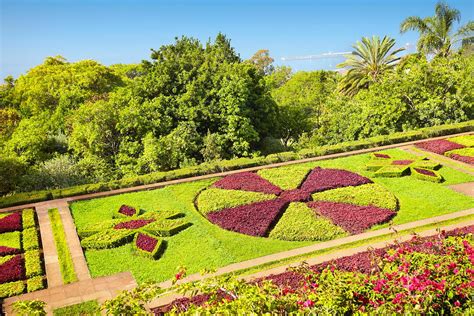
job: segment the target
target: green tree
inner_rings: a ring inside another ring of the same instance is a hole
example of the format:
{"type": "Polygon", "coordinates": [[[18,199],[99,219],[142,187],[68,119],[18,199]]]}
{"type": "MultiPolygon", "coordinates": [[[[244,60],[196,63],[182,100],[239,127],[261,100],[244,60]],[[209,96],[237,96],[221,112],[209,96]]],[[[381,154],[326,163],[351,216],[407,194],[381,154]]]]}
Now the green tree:
{"type": "Polygon", "coordinates": [[[263,74],[268,75],[272,73],[275,69],[273,65],[274,60],[270,55],[269,50],[265,49],[260,49],[248,60],[251,64],[255,65],[263,74]]]}
{"type": "Polygon", "coordinates": [[[438,2],[435,7],[435,15],[429,17],[423,18],[416,16],[411,16],[407,18],[401,23],[400,30],[403,33],[412,30],[417,31],[420,35],[417,45],[418,51],[427,54],[433,54],[446,57],[451,53],[454,44],[466,38],[471,37],[474,30],[474,21],[470,21],[466,24],[459,27],[456,31],[454,30],[455,24],[460,22],[461,16],[460,11],[443,2],[438,2]]]}
{"type": "Polygon", "coordinates": [[[364,37],[353,46],[354,50],[351,55],[347,55],[345,61],[336,67],[342,68],[347,67],[349,69],[340,82],[339,89],[343,94],[350,95],[355,95],[360,89],[366,89],[372,83],[379,81],[384,72],[393,68],[400,59],[397,54],[405,49],[404,48],[394,49],[395,40],[386,36],[381,39],[377,36],[373,36],[372,38],[364,37]]]}

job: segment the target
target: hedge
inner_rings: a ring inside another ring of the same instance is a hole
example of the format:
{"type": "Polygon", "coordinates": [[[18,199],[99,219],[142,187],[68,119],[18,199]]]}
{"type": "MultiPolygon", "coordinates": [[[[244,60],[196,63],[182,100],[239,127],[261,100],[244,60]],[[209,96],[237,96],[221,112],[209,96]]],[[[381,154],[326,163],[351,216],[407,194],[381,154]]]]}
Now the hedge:
{"type": "Polygon", "coordinates": [[[0,284],[0,298],[3,298],[21,294],[24,292],[25,288],[25,284],[23,280],[12,282],[0,284]]]}
{"type": "Polygon", "coordinates": [[[22,238],[23,248],[25,251],[39,249],[39,244],[38,233],[36,227],[31,227],[33,228],[24,229],[22,232],[22,238]]]}
{"type": "Polygon", "coordinates": [[[19,193],[0,198],[0,208],[5,207],[38,202],[47,200],[124,188],[170,180],[185,178],[219,172],[242,169],[246,168],[274,163],[314,157],[380,146],[393,144],[458,133],[474,131],[474,120],[466,122],[430,127],[412,131],[400,132],[389,135],[383,135],[361,140],[340,143],[335,145],[328,145],[303,149],[296,152],[283,152],[276,154],[272,154],[265,157],[245,158],[239,158],[206,163],[200,165],[164,172],[157,172],[139,176],[112,181],[105,183],[99,183],[82,185],[63,189],[19,193]]]}
{"type": "Polygon", "coordinates": [[[29,251],[25,252],[24,257],[25,255],[25,261],[26,277],[29,278],[36,276],[42,276],[43,272],[41,258],[40,252],[37,250],[31,250],[33,251],[29,251]]]}
{"type": "Polygon", "coordinates": [[[32,292],[43,289],[44,287],[44,283],[43,276],[37,276],[27,280],[27,292],[32,292]]]}

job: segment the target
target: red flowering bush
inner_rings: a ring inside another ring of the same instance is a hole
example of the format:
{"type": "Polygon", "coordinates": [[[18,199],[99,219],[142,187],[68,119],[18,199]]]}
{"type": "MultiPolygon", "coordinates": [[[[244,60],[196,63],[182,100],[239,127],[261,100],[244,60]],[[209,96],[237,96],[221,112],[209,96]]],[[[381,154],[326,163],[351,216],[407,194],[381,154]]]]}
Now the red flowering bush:
{"type": "Polygon", "coordinates": [[[308,206],[312,208],[320,214],[328,218],[335,224],[342,227],[345,230],[353,234],[360,233],[374,225],[386,222],[396,215],[396,213],[390,210],[372,206],[361,206],[343,203],[321,201],[309,202],[308,206]]]}
{"type": "Polygon", "coordinates": [[[283,191],[278,187],[272,184],[268,181],[262,178],[258,175],[254,173],[248,172],[243,172],[227,176],[219,180],[213,184],[213,187],[224,189],[233,190],[240,190],[249,191],[260,192],[268,194],[278,194],[283,191]]]}
{"type": "Polygon", "coordinates": [[[20,255],[16,255],[11,259],[0,265],[0,284],[3,283],[26,279],[25,276],[24,259],[20,255]]]}
{"type": "Polygon", "coordinates": [[[281,199],[266,201],[230,208],[224,209],[220,211],[207,213],[208,218],[212,223],[216,224],[225,229],[253,236],[265,236],[281,215],[287,202],[281,199]]]}
{"type": "Polygon", "coordinates": [[[15,212],[11,214],[4,217],[0,219],[0,233],[16,231],[22,230],[22,220],[21,213],[19,212],[15,212]]]}
{"type": "Polygon", "coordinates": [[[472,296],[474,292],[474,240],[472,234],[461,236],[474,229],[474,225],[465,229],[427,238],[414,237],[411,241],[393,245],[381,250],[363,253],[315,266],[302,265],[287,272],[251,283],[226,277],[206,279],[194,285],[185,284],[181,287],[182,293],[193,292],[201,292],[198,296],[177,300],[168,306],[156,309],[155,313],[172,311],[187,314],[235,314],[241,311],[251,311],[257,314],[287,314],[291,313],[344,315],[363,314],[389,315],[396,314],[437,315],[469,314],[474,311],[472,296]]]}
{"type": "Polygon", "coordinates": [[[456,143],[443,139],[439,140],[435,140],[418,143],[415,146],[425,150],[433,152],[442,155],[446,152],[452,150],[464,148],[465,146],[456,143]]]}
{"type": "Polygon", "coordinates": [[[304,183],[302,184],[301,189],[307,192],[313,193],[322,191],[332,189],[350,186],[356,186],[364,184],[373,183],[370,179],[349,171],[336,169],[328,169],[314,168],[310,173],[304,183]]]}

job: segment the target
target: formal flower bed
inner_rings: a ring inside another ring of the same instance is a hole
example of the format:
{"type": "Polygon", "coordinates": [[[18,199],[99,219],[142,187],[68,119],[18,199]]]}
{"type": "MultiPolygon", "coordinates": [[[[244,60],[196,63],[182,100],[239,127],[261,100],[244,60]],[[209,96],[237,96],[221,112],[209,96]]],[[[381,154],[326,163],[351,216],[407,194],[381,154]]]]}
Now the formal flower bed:
{"type": "Polygon", "coordinates": [[[170,237],[192,225],[183,218],[183,214],[179,212],[160,211],[152,212],[136,211],[136,208],[123,204],[115,214],[122,214],[117,218],[90,225],[78,231],[82,247],[86,249],[104,249],[120,247],[131,242],[136,253],[142,254],[153,259],[158,259],[164,250],[164,242],[163,237],[170,237]]]}
{"type": "Polygon", "coordinates": [[[267,172],[234,174],[220,179],[209,188],[201,192],[196,199],[196,206],[209,221],[227,230],[252,236],[265,237],[287,240],[329,240],[348,233],[359,233],[377,224],[389,221],[396,213],[398,206],[397,198],[389,191],[365,177],[350,171],[338,169],[325,169],[318,167],[313,169],[303,166],[271,169],[267,172]],[[300,182],[296,187],[294,182],[286,173],[292,174],[293,169],[300,182]],[[281,184],[290,189],[284,190],[274,184],[270,180],[281,184]],[[358,221],[352,225],[348,225],[352,221],[358,221]],[[309,205],[297,205],[302,202],[309,205]],[[312,200],[325,202],[312,202],[312,200]]]}
{"type": "Polygon", "coordinates": [[[447,156],[453,159],[461,161],[470,164],[474,164],[474,135],[464,135],[441,140],[430,141],[421,143],[416,145],[418,147],[425,150],[433,152],[438,154],[447,156]]]}
{"type": "Polygon", "coordinates": [[[374,176],[379,177],[401,177],[407,175],[411,175],[417,179],[435,182],[441,182],[444,180],[441,175],[436,172],[441,166],[440,164],[431,161],[425,158],[416,160],[405,159],[401,160],[392,159],[391,155],[384,154],[384,157],[378,156],[374,153],[371,160],[366,164],[366,169],[370,171],[374,171],[374,176]]]}
{"type": "Polygon", "coordinates": [[[0,298],[3,298],[23,293],[27,291],[29,292],[44,288],[44,274],[42,262],[42,256],[40,252],[40,248],[38,228],[36,223],[34,210],[30,209],[13,212],[0,218],[0,298]]]}
{"type": "Polygon", "coordinates": [[[416,314],[437,315],[469,314],[473,311],[472,296],[474,289],[474,225],[462,229],[425,238],[414,237],[410,241],[392,245],[375,251],[367,251],[314,266],[302,265],[280,274],[267,277],[250,283],[222,278],[205,280],[193,286],[183,285],[183,292],[199,291],[203,294],[176,300],[171,304],[154,310],[156,314],[170,311],[186,314],[231,314],[250,309],[257,314],[325,314],[329,312],[334,315],[373,314],[381,315],[402,314],[416,314]]]}

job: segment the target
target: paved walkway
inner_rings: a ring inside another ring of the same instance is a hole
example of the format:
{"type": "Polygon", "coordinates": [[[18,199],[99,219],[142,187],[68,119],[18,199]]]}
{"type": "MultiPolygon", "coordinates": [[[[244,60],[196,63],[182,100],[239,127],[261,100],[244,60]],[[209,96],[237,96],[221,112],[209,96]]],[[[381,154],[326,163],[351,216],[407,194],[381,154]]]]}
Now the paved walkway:
{"type": "Polygon", "coordinates": [[[474,197],[474,182],[470,182],[468,183],[464,183],[453,185],[447,186],[451,189],[458,192],[469,196],[474,197]]]}
{"type": "Polygon", "coordinates": [[[97,300],[101,303],[116,296],[121,290],[130,290],[136,287],[137,284],[130,272],[123,272],[112,276],[102,277],[81,281],[69,284],[25,294],[5,299],[4,306],[6,315],[12,315],[12,309],[11,304],[16,301],[21,300],[30,300],[37,299],[46,302],[48,315],[52,315],[52,311],[58,308],[75,304],[91,300],[97,300]]]}
{"type": "MultiPolygon", "coordinates": [[[[402,236],[395,235],[392,239],[372,244],[370,246],[366,245],[337,251],[327,254],[316,256],[312,258],[303,260],[310,265],[314,265],[336,259],[342,257],[353,255],[360,252],[365,251],[369,248],[378,249],[383,248],[395,241],[399,241],[401,242],[406,241],[412,238],[411,234],[402,236]]],[[[289,267],[298,266],[301,262],[301,261],[297,263],[287,264],[248,275],[241,276],[242,279],[250,281],[251,280],[285,272],[286,272],[289,267]]],[[[169,293],[171,294],[159,298],[149,303],[148,308],[154,308],[166,305],[178,298],[183,297],[183,295],[176,293],[169,293]]],[[[440,228],[447,231],[467,226],[471,223],[461,223],[442,227],[440,228]]],[[[417,233],[422,237],[434,235],[438,233],[438,229],[432,229],[417,233]]],[[[207,277],[211,277],[215,275],[205,276],[207,277]]],[[[399,229],[401,225],[396,228],[399,229]]],[[[470,222],[474,223],[474,221],[470,222]]]]}
{"type": "Polygon", "coordinates": [[[400,147],[413,145],[417,143],[430,140],[443,139],[448,137],[452,137],[472,134],[472,131],[463,133],[448,135],[427,139],[402,143],[388,145],[370,148],[322,156],[272,164],[224,172],[186,178],[132,187],[108,191],[70,197],[42,202],[9,207],[0,209],[0,212],[4,212],[24,208],[40,206],[54,201],[57,202],[69,202],[108,196],[139,191],[159,188],[170,185],[207,179],[224,176],[246,171],[256,171],[262,169],[271,168],[309,162],[325,160],[373,152],[400,147]]]}

